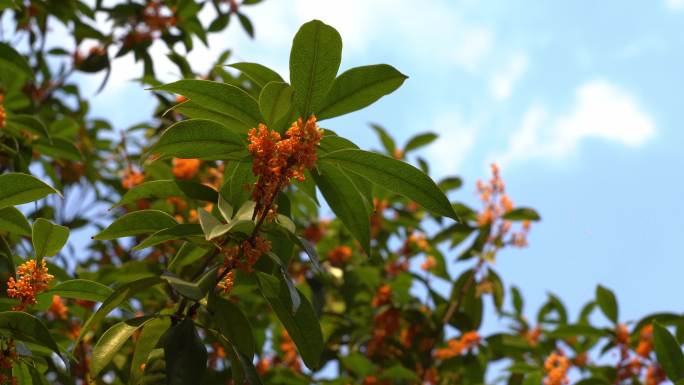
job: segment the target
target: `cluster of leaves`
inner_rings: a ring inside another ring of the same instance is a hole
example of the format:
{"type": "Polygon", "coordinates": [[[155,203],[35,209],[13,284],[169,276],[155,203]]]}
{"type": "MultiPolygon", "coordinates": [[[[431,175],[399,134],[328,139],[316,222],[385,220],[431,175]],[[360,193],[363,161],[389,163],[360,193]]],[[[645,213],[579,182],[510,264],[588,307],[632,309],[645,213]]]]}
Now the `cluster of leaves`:
{"type": "Polygon", "coordinates": [[[679,382],[684,378],[684,356],[680,347],[684,318],[676,313],[651,314],[632,324],[620,323],[617,299],[609,289],[599,286],[595,296],[572,321],[560,299],[551,294],[532,323],[526,318],[520,290],[505,284],[492,265],[501,249],[525,245],[525,233],[539,216],[533,209],[512,206],[496,166],[491,181],[477,185],[484,207],[479,211],[448,199],[462,185],[458,176],[432,181],[427,163],[413,153],[438,138],[434,133],[417,134],[401,147],[384,128],[373,124],[384,151],[362,151],[351,141],[325,128],[315,142],[314,167],[302,167],[302,178],[278,182],[274,199],[263,202],[254,186],[264,179],[255,165],[256,128],[264,124],[271,138],[291,138],[299,120],[317,123],[366,107],[400,87],[407,77],[389,65],[368,65],[339,72],[343,42],[335,29],[317,20],[302,25],[292,42],[289,82],[262,64],[247,62],[230,64],[239,74],[221,68],[227,54],[201,79],[174,49],[179,43],[191,50],[194,39],[223,29],[234,14],[250,35],[254,29],[238,8],[257,2],[212,1],[217,17],[206,29],[196,16],[204,3],[172,1],[127,2],[107,8],[97,2],[93,9],[78,1],[20,3],[4,1],[0,5],[13,13],[18,33],[29,35],[28,60],[7,44],[0,45],[0,78],[3,98],[0,127],[0,382],[42,383],[215,384],[480,384],[492,381],[519,384],[563,385],[575,380],[582,384],[679,382]],[[111,125],[88,118],[88,104],[67,76],[74,71],[108,71],[111,45],[148,63],[140,82],[151,86],[160,103],[154,123],[132,127],[118,144],[101,136],[111,125]],[[44,52],[48,19],[63,22],[77,41],[96,39],[102,47],[54,73],[44,55],[59,55],[61,51],[44,52]],[[149,37],[166,43],[184,79],[164,85],[154,79],[149,37]],[[79,245],[88,254],[67,258],[63,250],[71,229],[100,227],[90,245],[79,245]],[[84,207],[112,204],[114,219],[95,217],[91,212],[69,209],[63,202],[73,194],[84,207]],[[507,330],[486,336],[479,333],[487,307],[509,324],[507,330]],[[102,11],[113,21],[113,29],[104,34],[85,23],[102,11]],[[38,268],[44,262],[49,275],[38,268]]]}

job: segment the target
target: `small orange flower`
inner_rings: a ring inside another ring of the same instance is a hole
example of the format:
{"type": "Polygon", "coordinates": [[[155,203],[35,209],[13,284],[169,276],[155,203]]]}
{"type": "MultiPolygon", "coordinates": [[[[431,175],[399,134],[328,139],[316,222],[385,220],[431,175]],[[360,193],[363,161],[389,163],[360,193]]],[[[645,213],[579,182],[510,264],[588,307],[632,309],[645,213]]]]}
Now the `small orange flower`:
{"type": "Polygon", "coordinates": [[[193,159],[173,158],[172,163],[172,172],[176,178],[186,180],[194,178],[198,174],[201,161],[198,159],[193,159]]]}
{"type": "Polygon", "coordinates": [[[294,343],[287,332],[283,329],[281,333],[281,339],[280,348],[284,355],[283,360],[283,364],[298,373],[301,372],[301,363],[294,343]]]}
{"type": "Polygon", "coordinates": [[[25,310],[27,306],[32,305],[36,303],[36,295],[46,290],[49,283],[54,277],[48,273],[48,269],[44,258],[40,267],[37,267],[36,260],[31,259],[19,266],[17,270],[18,280],[11,276],[7,283],[8,288],[7,293],[9,297],[19,299],[21,303],[13,308],[13,310],[25,310]]]}
{"type": "Polygon", "coordinates": [[[336,247],[330,251],[328,255],[330,260],[332,264],[337,265],[341,265],[347,262],[352,256],[352,249],[348,246],[342,245],[336,247]]]}
{"type": "Polygon", "coordinates": [[[372,301],[372,306],[377,307],[391,303],[391,287],[386,284],[380,287],[377,291],[372,301]]]}
{"type": "Polygon", "coordinates": [[[430,271],[434,269],[437,265],[437,262],[434,256],[430,255],[427,255],[425,261],[421,264],[420,268],[425,271],[430,271]]]}
{"type": "Polygon", "coordinates": [[[6,112],[4,107],[5,106],[0,103],[0,129],[3,129],[6,125],[6,112]]]}
{"type": "Polygon", "coordinates": [[[446,359],[458,356],[469,350],[476,348],[480,344],[481,338],[477,331],[470,331],[465,333],[459,338],[453,338],[447,341],[447,347],[438,349],[435,350],[434,355],[436,359],[446,359]]]}
{"type": "Polygon", "coordinates": [[[648,367],[645,378],[644,385],[658,385],[666,380],[666,375],[664,371],[660,367],[655,365],[652,365],[648,367]]]}
{"type": "Polygon", "coordinates": [[[223,290],[224,293],[229,293],[232,289],[234,285],[234,273],[235,272],[231,271],[226,274],[226,275],[221,282],[218,283],[217,286],[219,289],[223,290]]]}
{"type": "Polygon", "coordinates": [[[58,295],[53,295],[51,304],[48,310],[48,312],[53,318],[58,319],[66,320],[67,316],[68,308],[64,304],[60,296],[58,295]]]}
{"type": "Polygon", "coordinates": [[[544,385],[565,385],[569,384],[569,380],[567,376],[567,372],[570,366],[568,358],[561,354],[553,353],[545,360],[544,369],[546,373],[546,377],[544,380],[544,385]]]}
{"type": "Polygon", "coordinates": [[[640,332],[639,343],[635,351],[638,355],[642,357],[647,358],[653,349],[653,328],[650,324],[643,327],[640,332]]]}
{"type": "Polygon", "coordinates": [[[122,187],[126,189],[130,189],[140,184],[144,181],[144,176],[141,172],[135,171],[130,167],[127,167],[124,171],[124,175],[122,181],[122,187]]]}

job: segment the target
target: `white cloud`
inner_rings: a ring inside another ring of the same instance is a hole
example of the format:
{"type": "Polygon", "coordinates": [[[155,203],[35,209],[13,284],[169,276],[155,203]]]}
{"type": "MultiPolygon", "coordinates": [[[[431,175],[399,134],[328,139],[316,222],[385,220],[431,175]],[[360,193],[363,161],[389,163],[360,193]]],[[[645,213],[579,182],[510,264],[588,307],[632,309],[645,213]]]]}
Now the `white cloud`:
{"type": "Polygon", "coordinates": [[[554,117],[541,105],[535,105],[529,108],[524,117],[520,129],[513,134],[504,153],[492,159],[504,164],[528,159],[561,159],[573,153],[585,139],[596,138],[619,143],[629,147],[636,147],[641,145],[655,134],[656,128],[652,118],[640,105],[636,99],[625,90],[603,80],[595,80],[580,85],[575,91],[575,104],[569,112],[554,117]]]}
{"type": "Polygon", "coordinates": [[[464,161],[474,147],[478,130],[478,125],[464,122],[462,117],[455,113],[449,113],[436,117],[433,121],[430,130],[439,133],[440,137],[429,146],[429,150],[424,153],[432,168],[432,173],[437,176],[450,175],[460,171],[464,161]]]}
{"type": "Polygon", "coordinates": [[[671,11],[679,11],[683,9],[684,9],[684,0],[665,0],[664,2],[667,9],[671,11]]]}
{"type": "Polygon", "coordinates": [[[528,66],[528,60],[526,55],[519,53],[514,55],[506,67],[501,71],[495,74],[490,81],[490,91],[495,100],[503,101],[509,99],[511,96],[515,85],[525,72],[528,66]]]}

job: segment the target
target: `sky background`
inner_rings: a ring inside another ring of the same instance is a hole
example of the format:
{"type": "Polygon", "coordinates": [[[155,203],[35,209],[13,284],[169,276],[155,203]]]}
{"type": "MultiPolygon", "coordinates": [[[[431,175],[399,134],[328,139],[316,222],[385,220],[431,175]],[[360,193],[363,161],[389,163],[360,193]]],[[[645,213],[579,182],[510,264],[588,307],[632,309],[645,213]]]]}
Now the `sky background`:
{"type": "MultiPolygon", "coordinates": [[[[230,62],[259,61],[287,76],[290,41],[301,24],[316,17],[339,30],[344,42],[341,71],[357,65],[389,63],[410,77],[402,88],[369,108],[331,121],[325,126],[353,140],[364,148],[379,148],[379,142],[367,123],[381,123],[402,144],[415,133],[436,131],[442,138],[419,153],[431,162],[433,179],[459,174],[466,183],[452,198],[476,206],[475,180],[489,177],[489,163],[498,162],[514,203],[536,208],[544,220],[532,228],[527,249],[501,252],[495,266],[507,285],[515,283],[524,293],[530,317],[551,290],[564,300],[574,318],[583,304],[592,298],[598,282],[616,290],[623,322],[659,310],[682,310],[678,285],[684,265],[681,249],[684,225],[684,183],[681,178],[684,132],[681,127],[684,83],[684,0],[527,2],[364,0],[267,0],[261,5],[243,8],[255,24],[256,40],[250,40],[234,20],[225,33],[210,35],[210,51],[200,45],[188,57],[195,69],[206,70],[225,47],[236,51],[230,62]]],[[[114,70],[105,91],[91,98],[94,115],[105,117],[122,129],[150,118],[155,102],[150,93],[131,80],[142,71],[130,55],[114,62],[114,70]]],[[[159,77],[171,82],[181,77],[174,65],[163,58],[155,62],[159,77]]],[[[102,76],[80,76],[87,95],[94,95],[102,76]]],[[[166,51],[159,45],[157,58],[166,51]]],[[[497,322],[490,316],[488,328],[497,322]]]]}

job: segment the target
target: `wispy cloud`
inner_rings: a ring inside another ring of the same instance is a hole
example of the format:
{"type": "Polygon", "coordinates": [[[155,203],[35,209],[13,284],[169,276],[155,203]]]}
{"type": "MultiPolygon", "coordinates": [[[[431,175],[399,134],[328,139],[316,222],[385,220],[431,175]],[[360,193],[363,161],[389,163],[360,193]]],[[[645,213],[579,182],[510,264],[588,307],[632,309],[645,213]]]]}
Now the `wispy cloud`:
{"type": "Polygon", "coordinates": [[[506,65],[504,69],[494,74],[490,81],[490,91],[494,99],[500,101],[508,100],[512,95],[513,89],[520,78],[523,76],[527,69],[528,65],[528,61],[527,56],[521,53],[516,53],[506,65]]]}
{"type": "Polygon", "coordinates": [[[439,139],[431,144],[425,154],[433,169],[432,173],[437,176],[442,176],[457,173],[461,170],[464,161],[474,148],[479,127],[476,123],[466,122],[458,113],[445,113],[436,117],[432,122],[430,130],[439,133],[439,139]]]}
{"type": "Polygon", "coordinates": [[[679,11],[684,9],[684,0],[665,0],[664,3],[667,9],[673,11],[679,11]]]}
{"type": "Polygon", "coordinates": [[[652,118],[629,92],[604,80],[594,80],[581,85],[576,89],[574,106],[566,113],[554,116],[542,105],[534,105],[526,111],[520,127],[512,136],[505,151],[492,159],[504,164],[531,159],[562,159],[575,151],[585,139],[596,138],[619,143],[629,147],[640,146],[655,134],[656,128],[652,118]]]}

